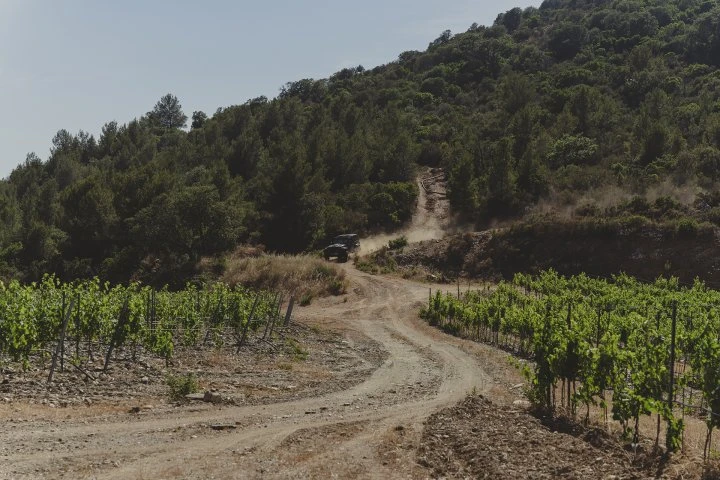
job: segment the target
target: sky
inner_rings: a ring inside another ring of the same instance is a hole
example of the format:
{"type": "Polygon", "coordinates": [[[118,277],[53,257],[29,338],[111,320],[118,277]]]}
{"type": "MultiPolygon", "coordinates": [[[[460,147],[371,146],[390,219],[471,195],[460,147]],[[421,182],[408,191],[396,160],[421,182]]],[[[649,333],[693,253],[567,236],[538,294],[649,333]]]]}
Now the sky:
{"type": "Polygon", "coordinates": [[[539,0],[239,0],[0,0],[0,178],[4,178],[32,152],[46,161],[54,134],[62,128],[74,134],[82,130],[98,136],[104,124],[113,120],[123,124],[150,111],[163,94],[176,94],[188,116],[199,109],[211,116],[220,107],[236,105],[262,95],[273,99],[285,83],[305,78],[326,78],[343,68],[361,65],[367,69],[396,60],[402,51],[423,50],[447,28],[454,33],[465,32],[473,22],[490,26],[498,14],[514,7],[540,6],[539,0]]]}

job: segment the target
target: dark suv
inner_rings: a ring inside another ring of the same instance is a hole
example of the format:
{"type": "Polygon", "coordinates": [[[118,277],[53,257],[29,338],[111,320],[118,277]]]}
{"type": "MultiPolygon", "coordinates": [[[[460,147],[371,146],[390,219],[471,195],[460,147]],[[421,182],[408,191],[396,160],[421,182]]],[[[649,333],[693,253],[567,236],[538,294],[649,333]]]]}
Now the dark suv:
{"type": "Polygon", "coordinates": [[[340,262],[347,262],[349,253],[359,249],[360,246],[358,234],[344,234],[338,236],[333,239],[333,243],[323,250],[323,256],[326,260],[330,260],[332,258],[336,258],[340,262]]]}

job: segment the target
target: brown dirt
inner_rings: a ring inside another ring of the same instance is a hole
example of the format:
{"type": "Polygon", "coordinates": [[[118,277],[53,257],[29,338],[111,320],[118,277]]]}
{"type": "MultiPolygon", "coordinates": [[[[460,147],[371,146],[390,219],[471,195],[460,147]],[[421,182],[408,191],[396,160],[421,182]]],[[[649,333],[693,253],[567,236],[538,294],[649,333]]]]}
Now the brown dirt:
{"type": "MultiPolygon", "coordinates": [[[[598,450],[587,441],[566,433],[554,433],[514,403],[522,400],[522,379],[504,351],[445,335],[418,320],[417,309],[427,299],[428,286],[400,279],[372,277],[347,266],[352,288],[348,296],[326,298],[297,311],[297,328],[317,337],[307,361],[294,363],[290,370],[253,367],[253,359],[215,358],[217,365],[243,360],[248,369],[256,368],[254,381],[266,386],[275,375],[285,375],[303,394],[296,398],[284,389],[262,389],[264,397],[258,403],[236,394],[235,405],[160,404],[133,414],[105,400],[58,409],[17,398],[3,406],[4,427],[0,433],[0,478],[454,478],[481,477],[488,471],[491,478],[550,478],[557,475],[575,479],[590,471],[625,478],[641,478],[651,471],[638,469],[612,441],[598,450]],[[479,401],[479,396],[465,397],[473,391],[494,402],[479,401]]],[[[205,381],[219,382],[230,396],[243,390],[216,374],[205,381]]],[[[667,478],[680,478],[680,471],[664,469],[667,478]]],[[[135,398],[129,403],[142,404],[148,399],[135,398]]]]}
{"type": "MultiPolygon", "coordinates": [[[[74,379],[57,377],[63,388],[99,389],[91,394],[91,403],[73,403],[65,407],[40,403],[46,394],[35,381],[14,374],[5,393],[13,397],[1,407],[4,427],[0,433],[0,478],[275,478],[324,477],[334,474],[343,477],[377,478],[396,477],[401,471],[414,478],[421,476],[412,448],[391,456],[386,449],[387,436],[400,424],[415,447],[425,419],[437,409],[460,400],[472,389],[488,393],[504,384],[502,378],[495,379],[458,340],[437,341],[447,337],[420,324],[415,313],[427,294],[426,286],[395,279],[382,279],[363,274],[347,266],[352,283],[349,295],[322,299],[296,312],[296,328],[310,333],[301,339],[309,353],[308,361],[279,360],[261,356],[242,358],[214,353],[213,368],[205,366],[199,378],[235,400],[233,405],[176,405],[160,399],[162,373],[149,376],[148,386],[138,380],[140,373],[130,369],[126,380],[123,365],[96,386],[71,386],[74,379]],[[265,386],[247,395],[247,384],[265,386]],[[141,406],[139,413],[128,413],[127,406],[141,406]],[[211,429],[214,424],[234,426],[224,430],[211,429]],[[292,368],[277,368],[277,363],[291,364],[292,368]],[[292,383],[297,389],[282,388],[292,383]]],[[[506,368],[505,354],[488,350],[486,359],[506,368]]],[[[202,363],[182,356],[178,361],[191,370],[202,363]]]]}
{"type": "Polygon", "coordinates": [[[421,464],[431,469],[433,477],[442,478],[587,479],[699,478],[702,474],[701,464],[684,460],[664,461],[643,445],[634,450],[621,448],[621,443],[599,428],[584,428],[572,423],[565,423],[560,419],[544,425],[540,419],[530,415],[521,407],[500,406],[480,395],[472,395],[457,405],[443,410],[431,416],[426,425],[419,452],[421,464]]]}
{"type": "MultiPolygon", "coordinates": [[[[194,371],[205,387],[213,388],[231,400],[222,404],[174,404],[164,399],[164,367],[159,360],[145,360],[145,365],[117,362],[111,374],[94,382],[83,382],[81,373],[60,373],[54,392],[45,390],[42,371],[7,374],[0,401],[0,478],[196,479],[225,478],[546,478],[640,478],[654,475],[653,464],[640,470],[628,454],[611,441],[593,447],[595,437],[580,438],[570,433],[555,433],[516,404],[523,401],[523,381],[507,353],[439,332],[420,321],[417,312],[435,286],[363,273],[346,264],[349,287],[346,296],[319,299],[310,306],[296,309],[293,329],[282,332],[308,352],[307,359],[296,358],[296,348],[266,351],[259,347],[236,356],[230,351],[178,352],[176,371],[194,371]],[[62,406],[64,398],[80,399],[62,406]]],[[[694,470],[675,459],[661,471],[669,478],[697,478],[697,462],[689,464],[694,470]]],[[[436,215],[425,194],[419,204],[417,230],[427,227],[426,217],[436,215]]]]}
{"type": "Polygon", "coordinates": [[[720,285],[720,262],[717,255],[720,250],[720,232],[712,231],[690,236],[678,236],[670,226],[660,224],[629,227],[617,223],[582,220],[569,221],[549,218],[501,229],[462,233],[416,243],[401,250],[376,253],[378,263],[392,262],[396,271],[404,276],[411,276],[415,272],[422,272],[425,276],[450,281],[458,277],[494,281],[511,278],[518,272],[534,273],[551,268],[564,275],[574,275],[583,272],[589,275],[606,277],[623,272],[649,282],[660,276],[674,275],[687,284],[698,277],[714,287],[720,285]]]}
{"type": "Polygon", "coordinates": [[[119,350],[105,373],[101,354],[96,354],[96,361],[83,363],[83,372],[74,369],[68,360],[63,371],[57,370],[51,383],[47,383],[48,365],[36,360],[30,369],[24,371],[20,365],[10,365],[0,370],[0,419],[13,419],[22,404],[26,411],[36,410],[30,418],[44,415],[54,417],[92,414],[152,405],[152,409],[172,409],[177,406],[168,398],[168,375],[195,375],[202,390],[211,390],[223,396],[226,403],[252,405],[309,397],[347,388],[364,380],[384,361],[386,355],[379,344],[360,334],[346,336],[341,333],[311,328],[297,323],[279,330],[270,343],[255,341],[243,347],[238,356],[232,346],[196,348],[178,347],[170,366],[164,360],[140,352],[134,362],[132,352],[119,350]]]}

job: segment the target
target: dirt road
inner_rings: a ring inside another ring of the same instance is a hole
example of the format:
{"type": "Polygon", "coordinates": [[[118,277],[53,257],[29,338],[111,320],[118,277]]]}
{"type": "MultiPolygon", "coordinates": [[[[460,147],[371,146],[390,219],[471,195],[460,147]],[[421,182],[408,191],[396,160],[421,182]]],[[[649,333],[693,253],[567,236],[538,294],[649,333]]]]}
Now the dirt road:
{"type": "Polygon", "coordinates": [[[318,397],[260,406],[183,407],[168,411],[139,415],[121,414],[28,422],[14,422],[0,431],[0,478],[321,478],[414,478],[426,476],[416,463],[415,450],[425,419],[438,409],[455,403],[472,390],[490,394],[494,382],[479,363],[477,356],[467,352],[460,342],[425,327],[417,318],[418,309],[428,294],[428,286],[395,279],[372,277],[347,266],[352,290],[346,297],[326,298],[298,312],[297,321],[309,324],[369,337],[387,351],[387,360],[364,381],[351,388],[318,397]]]}
{"type": "MultiPolygon", "coordinates": [[[[328,340],[328,347],[322,349],[323,335],[316,336],[311,359],[283,371],[285,381],[297,381],[297,397],[291,398],[286,391],[260,399],[240,401],[237,405],[192,404],[175,406],[171,404],[132,410],[114,404],[59,407],[28,402],[34,397],[0,402],[0,479],[55,478],[144,479],[275,478],[633,478],[657,477],[659,471],[653,462],[628,453],[614,441],[592,429],[589,439],[563,434],[527,414],[522,406],[521,377],[504,352],[443,334],[420,321],[417,312],[427,299],[429,285],[401,279],[371,276],[346,265],[350,286],[347,295],[316,300],[311,306],[296,309],[295,322],[307,331],[332,332],[344,341],[328,340]],[[317,387],[317,378],[328,379],[323,389],[317,387]],[[304,374],[322,372],[309,382],[304,374]],[[483,395],[466,397],[472,391],[483,395]],[[323,361],[312,361],[313,354],[323,361]]],[[[418,211],[408,231],[418,235],[436,219],[444,220],[443,186],[437,181],[418,201],[418,211]]],[[[690,460],[687,469],[672,465],[672,473],[661,478],[696,478],[698,461],[690,460]]],[[[249,356],[243,368],[251,369],[255,360],[249,356]]],[[[435,236],[432,228],[424,234],[435,236]]]]}
{"type": "MultiPolygon", "coordinates": [[[[116,411],[105,414],[60,414],[33,420],[11,419],[0,432],[0,478],[405,478],[419,478],[429,473],[417,464],[416,453],[424,421],[433,413],[460,400],[470,391],[490,393],[494,382],[479,363],[477,356],[466,350],[475,348],[428,328],[416,318],[429,286],[396,279],[374,277],[347,266],[351,291],[345,296],[317,300],[312,306],[297,310],[296,321],[305,325],[342,332],[351,344],[356,337],[371,341],[386,353],[386,361],[363,381],[350,388],[299,400],[249,406],[190,406],[155,410],[134,414],[116,411]]],[[[417,213],[406,234],[439,236],[438,220],[446,216],[446,200],[422,187],[417,213]]],[[[504,360],[498,352],[496,373],[502,375],[504,360]]],[[[436,191],[443,186],[438,175],[432,183],[436,191]]],[[[382,243],[384,239],[376,238],[368,243],[382,243]]]]}

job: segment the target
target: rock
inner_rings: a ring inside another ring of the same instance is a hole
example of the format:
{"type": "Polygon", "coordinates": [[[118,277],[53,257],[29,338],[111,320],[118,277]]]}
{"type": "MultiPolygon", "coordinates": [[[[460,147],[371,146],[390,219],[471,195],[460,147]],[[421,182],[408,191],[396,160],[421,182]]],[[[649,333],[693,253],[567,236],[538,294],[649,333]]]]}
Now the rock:
{"type": "Polygon", "coordinates": [[[209,391],[206,391],[204,394],[203,401],[215,404],[222,403],[223,399],[221,395],[217,393],[209,391]]]}
{"type": "Polygon", "coordinates": [[[146,386],[149,382],[149,378],[146,376],[145,376],[141,378],[141,383],[145,384],[146,386]]]}
{"type": "Polygon", "coordinates": [[[205,394],[203,393],[193,393],[185,395],[185,399],[191,401],[205,401],[205,394]]]}
{"type": "Polygon", "coordinates": [[[237,426],[233,424],[213,424],[209,426],[209,427],[214,430],[228,430],[233,429],[233,430],[237,428],[237,426]]]}
{"type": "Polygon", "coordinates": [[[513,406],[523,408],[527,408],[531,407],[531,403],[527,400],[524,400],[521,399],[513,401],[513,406]]]}
{"type": "Polygon", "coordinates": [[[133,406],[135,407],[131,407],[128,412],[129,413],[137,414],[138,413],[142,410],[141,409],[139,406],[133,406]]]}

